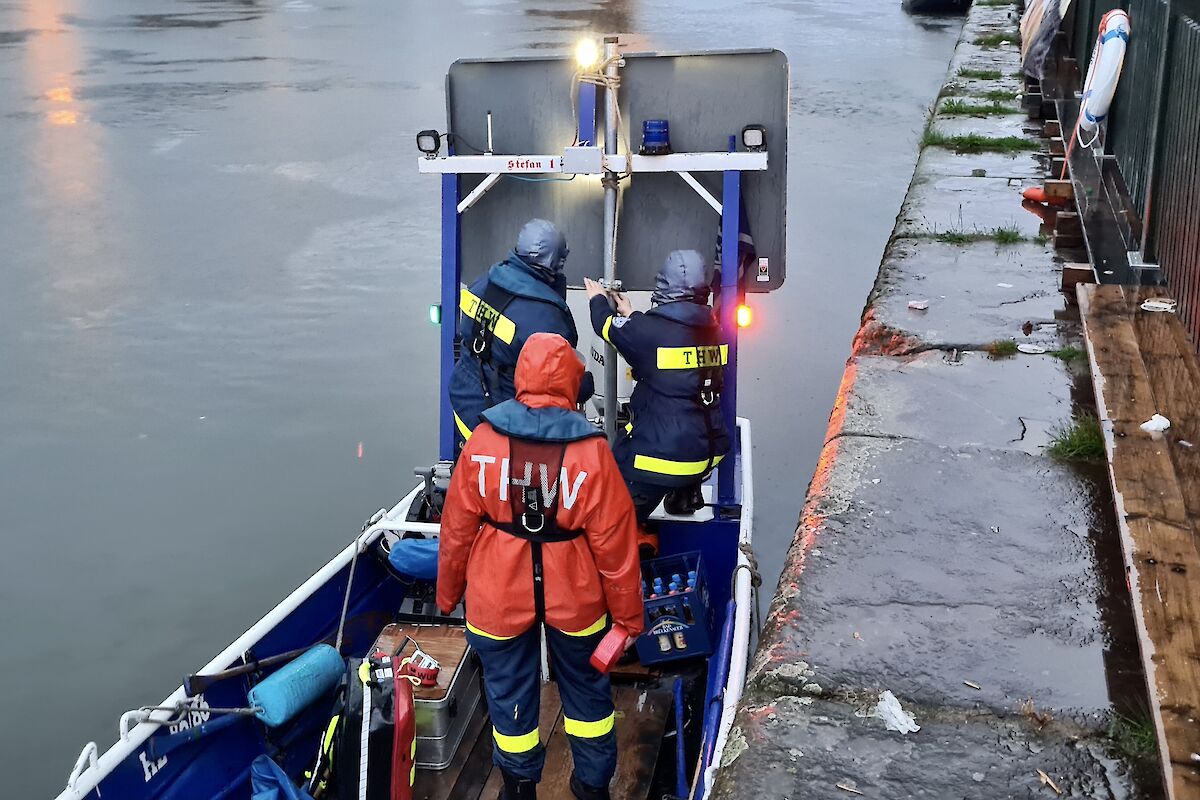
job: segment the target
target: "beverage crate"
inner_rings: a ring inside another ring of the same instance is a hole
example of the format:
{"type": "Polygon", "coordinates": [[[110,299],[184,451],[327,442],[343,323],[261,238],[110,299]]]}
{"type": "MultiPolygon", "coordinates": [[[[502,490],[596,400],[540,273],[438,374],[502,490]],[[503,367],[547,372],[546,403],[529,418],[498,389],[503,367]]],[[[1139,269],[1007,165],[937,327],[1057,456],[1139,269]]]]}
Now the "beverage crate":
{"type": "Polygon", "coordinates": [[[701,555],[698,551],[645,560],[641,564],[644,606],[644,632],[637,638],[636,647],[639,660],[646,665],[688,658],[708,656],[713,651],[712,614],[708,586],[701,555]],[[671,593],[670,585],[674,580],[677,584],[675,593],[671,593]]]}

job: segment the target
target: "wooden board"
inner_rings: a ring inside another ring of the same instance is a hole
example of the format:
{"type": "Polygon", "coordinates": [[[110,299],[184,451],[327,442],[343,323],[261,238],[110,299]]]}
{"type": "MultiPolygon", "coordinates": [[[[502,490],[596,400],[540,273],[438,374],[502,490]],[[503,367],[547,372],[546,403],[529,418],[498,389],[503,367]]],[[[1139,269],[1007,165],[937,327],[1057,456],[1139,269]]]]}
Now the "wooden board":
{"type": "Polygon", "coordinates": [[[1137,627],[1168,797],[1177,800],[1200,799],[1200,765],[1191,758],[1200,751],[1200,658],[1200,488],[1200,370],[1179,320],[1172,314],[1140,311],[1139,305],[1152,292],[1132,287],[1081,285],[1077,289],[1098,407],[1109,453],[1109,466],[1137,627]],[[1158,439],[1140,430],[1140,425],[1157,412],[1171,420],[1173,426],[1158,439]]]}
{"type": "MultiPolygon", "coordinates": [[[[539,724],[539,737],[542,744],[547,745],[556,728],[561,724],[561,702],[556,685],[552,683],[543,685],[540,701],[539,724]]],[[[478,800],[496,800],[504,782],[499,769],[492,769],[478,800]]],[[[489,736],[489,755],[490,753],[490,725],[487,732],[489,736]]]]}
{"type": "Polygon", "coordinates": [[[466,652],[465,628],[443,624],[423,625],[412,623],[394,623],[386,626],[377,639],[371,651],[381,650],[390,655],[410,655],[414,650],[414,640],[424,652],[438,661],[440,666],[436,685],[431,687],[418,687],[414,689],[414,699],[439,701],[446,697],[453,677],[466,652]]]}
{"type": "MultiPolygon", "coordinates": [[[[616,708],[616,728],[618,748],[618,767],[610,788],[612,800],[647,800],[667,720],[673,701],[670,692],[644,690],[628,686],[614,687],[614,704],[616,708]]],[[[570,798],[569,781],[573,766],[567,737],[560,727],[555,730],[547,747],[546,765],[538,795],[550,798],[570,798]]]]}

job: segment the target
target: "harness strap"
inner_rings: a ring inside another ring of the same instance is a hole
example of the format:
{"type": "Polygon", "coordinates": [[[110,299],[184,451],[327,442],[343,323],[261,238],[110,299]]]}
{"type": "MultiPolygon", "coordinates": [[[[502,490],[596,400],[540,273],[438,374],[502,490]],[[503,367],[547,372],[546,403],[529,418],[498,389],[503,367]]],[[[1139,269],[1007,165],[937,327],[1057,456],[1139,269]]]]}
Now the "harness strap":
{"type": "Polygon", "coordinates": [[[495,326],[515,296],[489,281],[481,299],[476,315],[476,327],[475,334],[470,343],[470,348],[481,364],[481,379],[484,396],[490,401],[493,391],[488,380],[488,372],[489,368],[499,372],[492,364],[492,353],[495,340],[495,326]]]}

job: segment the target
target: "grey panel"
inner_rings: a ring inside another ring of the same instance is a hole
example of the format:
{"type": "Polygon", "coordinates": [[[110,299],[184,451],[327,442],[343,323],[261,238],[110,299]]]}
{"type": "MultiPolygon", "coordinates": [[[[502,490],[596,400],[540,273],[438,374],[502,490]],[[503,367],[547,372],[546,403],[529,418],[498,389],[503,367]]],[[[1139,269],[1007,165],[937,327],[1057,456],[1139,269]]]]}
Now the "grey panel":
{"type": "MultiPolygon", "coordinates": [[[[769,170],[743,174],[743,194],[758,254],[770,260],[769,282],[747,281],[749,291],[769,291],[782,285],[785,272],[786,138],[788,113],[788,69],[785,55],[775,50],[680,55],[626,54],[620,89],[622,124],[636,153],[644,118],[668,118],[674,151],[726,151],[729,135],[738,135],[746,123],[764,124],[768,130],[769,170]]],[[[495,152],[515,154],[557,154],[574,141],[576,128],[570,89],[574,63],[565,59],[519,59],[499,61],[460,61],[451,66],[447,85],[449,128],[458,134],[458,154],[473,152],[465,143],[486,147],[486,115],[492,111],[495,152]]],[[[570,284],[579,287],[583,277],[603,275],[603,199],[599,176],[579,176],[571,180],[523,181],[508,175],[462,218],[463,280],[470,281],[511,249],[519,225],[537,215],[555,221],[565,232],[571,252],[567,266],[570,284]]],[[[636,174],[622,185],[618,240],[618,275],[631,289],[651,289],[656,271],[671,249],[692,248],[713,256],[720,219],[676,174],[636,174]]],[[[720,174],[695,174],[718,199],[722,195],[720,174]]],[[[463,176],[463,194],[478,184],[479,177],[463,176]]],[[[597,101],[602,116],[603,93],[597,101]]]]}

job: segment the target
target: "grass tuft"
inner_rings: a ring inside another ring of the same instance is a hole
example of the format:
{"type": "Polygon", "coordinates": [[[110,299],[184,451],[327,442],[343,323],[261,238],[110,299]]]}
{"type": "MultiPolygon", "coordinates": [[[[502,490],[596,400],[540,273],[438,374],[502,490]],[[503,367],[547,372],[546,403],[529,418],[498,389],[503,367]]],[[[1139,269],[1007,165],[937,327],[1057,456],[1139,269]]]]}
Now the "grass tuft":
{"type": "Polygon", "coordinates": [[[957,73],[959,77],[971,79],[988,80],[999,80],[1003,76],[1001,70],[983,69],[975,69],[964,67],[960,67],[957,73]]]}
{"type": "Polygon", "coordinates": [[[1019,152],[1039,149],[1039,143],[1015,136],[991,137],[974,134],[948,136],[932,129],[927,129],[920,140],[921,147],[938,146],[952,149],[959,153],[1002,152],[1019,152]]]}
{"type": "Polygon", "coordinates": [[[997,102],[983,103],[974,103],[957,99],[946,101],[940,108],[938,112],[947,115],[958,115],[981,116],[1006,115],[1022,113],[1020,109],[997,102]]]}
{"type": "Polygon", "coordinates": [[[1049,239],[1046,235],[1038,234],[1033,239],[1033,243],[1044,246],[1048,243],[1049,239]]]}
{"type": "Polygon", "coordinates": [[[992,342],[984,347],[984,350],[988,352],[993,358],[999,358],[1013,356],[1018,352],[1017,343],[1012,339],[1000,339],[992,342]]]}
{"type": "Polygon", "coordinates": [[[1157,738],[1153,724],[1148,718],[1128,716],[1116,713],[1110,722],[1108,734],[1114,745],[1119,752],[1132,759],[1151,759],[1157,754],[1157,738]]]}
{"type": "Polygon", "coordinates": [[[1073,346],[1066,346],[1058,349],[1048,351],[1048,354],[1069,364],[1086,359],[1086,353],[1080,348],[1073,346]]]}
{"type": "Polygon", "coordinates": [[[1099,420],[1096,416],[1089,414],[1078,414],[1072,418],[1071,423],[1055,429],[1050,445],[1046,449],[1047,454],[1059,460],[1092,462],[1103,461],[1105,457],[1105,445],[1099,420]]]}
{"type": "Polygon", "coordinates": [[[1015,227],[998,227],[993,232],[993,237],[999,245],[1010,245],[1022,242],[1025,239],[1015,227]]]}
{"type": "Polygon", "coordinates": [[[1015,32],[999,32],[978,37],[974,41],[975,44],[986,48],[995,48],[1000,46],[1005,43],[1018,44],[1020,40],[1019,34],[1015,32]]]}

